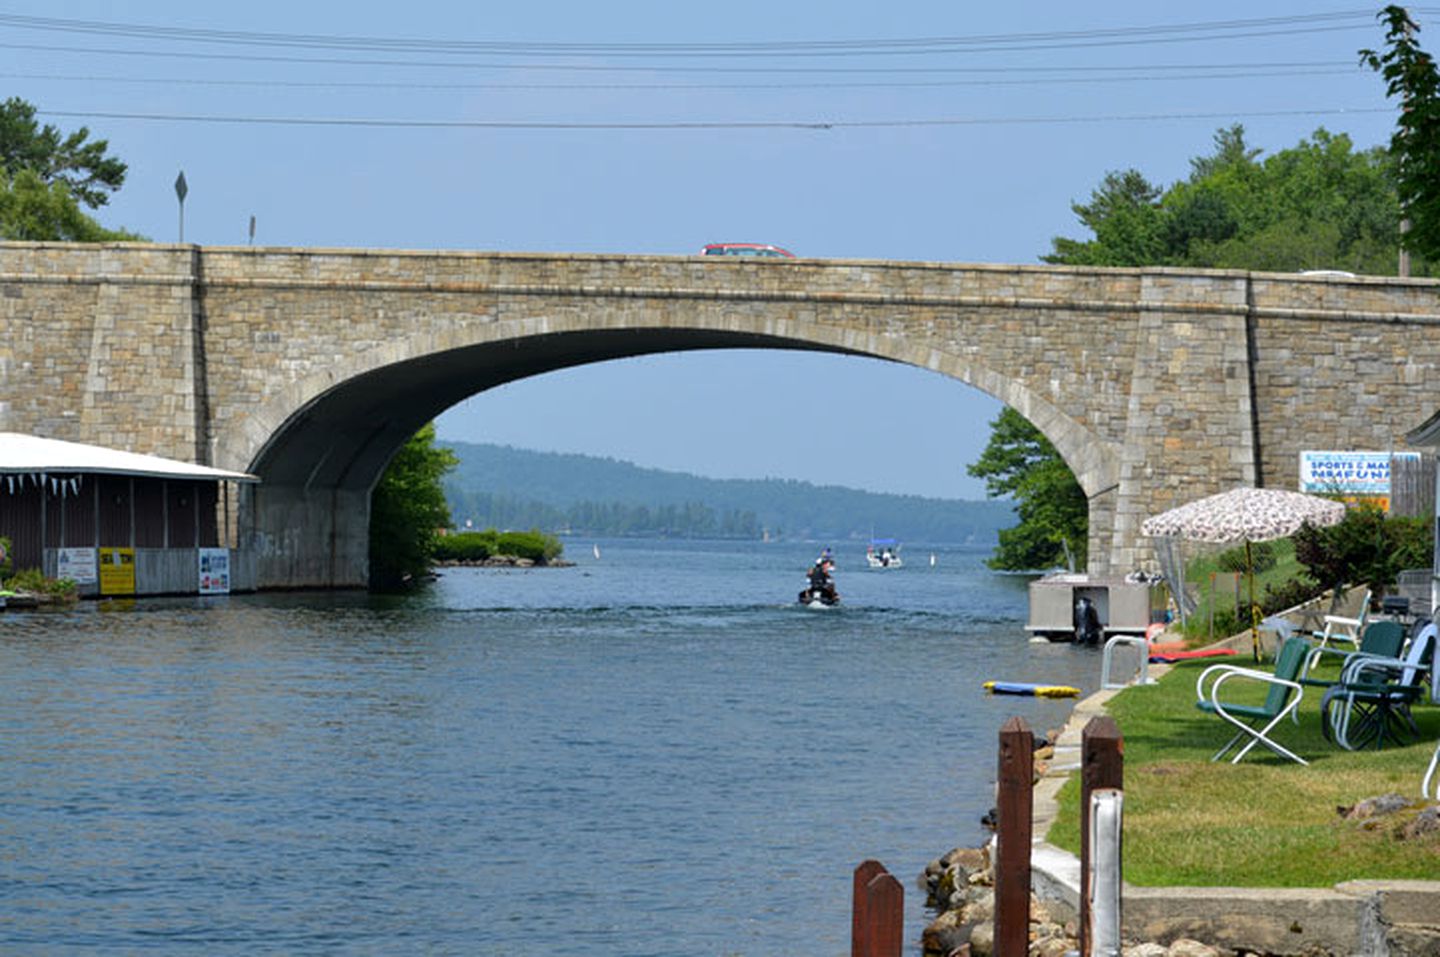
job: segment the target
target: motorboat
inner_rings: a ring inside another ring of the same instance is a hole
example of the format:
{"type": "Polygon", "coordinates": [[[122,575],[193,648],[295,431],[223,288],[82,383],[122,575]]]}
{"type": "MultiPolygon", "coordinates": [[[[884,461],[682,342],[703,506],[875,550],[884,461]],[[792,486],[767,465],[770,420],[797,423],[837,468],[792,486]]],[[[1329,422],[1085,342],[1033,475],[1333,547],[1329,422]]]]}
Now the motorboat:
{"type": "Polygon", "coordinates": [[[827,549],[807,572],[806,587],[798,594],[798,601],[801,605],[813,608],[831,607],[840,604],[840,597],[830,573],[834,566],[827,549]]]}
{"type": "Polygon", "coordinates": [[[807,584],[806,588],[799,593],[798,603],[809,608],[815,609],[833,607],[840,604],[840,596],[832,585],[828,589],[807,584]]]}
{"type": "Polygon", "coordinates": [[[890,538],[873,539],[867,547],[866,558],[870,568],[896,568],[903,567],[903,562],[899,554],[900,548],[899,542],[891,537],[890,538]]]}

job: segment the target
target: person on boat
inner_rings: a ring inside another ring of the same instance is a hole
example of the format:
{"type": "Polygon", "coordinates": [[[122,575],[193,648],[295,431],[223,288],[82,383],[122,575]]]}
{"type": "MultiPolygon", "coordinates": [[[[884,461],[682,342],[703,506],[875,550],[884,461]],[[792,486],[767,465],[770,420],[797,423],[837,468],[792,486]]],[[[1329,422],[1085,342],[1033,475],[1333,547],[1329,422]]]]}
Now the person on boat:
{"type": "Polygon", "coordinates": [[[834,564],[822,558],[818,558],[807,574],[812,594],[817,594],[826,602],[834,602],[838,597],[834,583],[829,573],[834,564]]]}

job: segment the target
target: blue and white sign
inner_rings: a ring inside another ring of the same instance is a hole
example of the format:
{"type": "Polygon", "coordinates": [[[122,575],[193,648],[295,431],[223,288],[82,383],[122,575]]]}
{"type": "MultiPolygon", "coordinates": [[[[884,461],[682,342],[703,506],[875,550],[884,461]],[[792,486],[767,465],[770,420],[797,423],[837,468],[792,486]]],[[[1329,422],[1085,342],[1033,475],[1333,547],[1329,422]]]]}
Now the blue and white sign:
{"type": "Polygon", "coordinates": [[[198,552],[199,594],[228,594],[230,590],[230,553],[228,548],[199,548],[198,552]]]}
{"type": "Polygon", "coordinates": [[[1316,451],[1308,450],[1300,452],[1300,490],[1309,493],[1388,499],[1391,491],[1391,458],[1419,458],[1419,452],[1316,451]]]}

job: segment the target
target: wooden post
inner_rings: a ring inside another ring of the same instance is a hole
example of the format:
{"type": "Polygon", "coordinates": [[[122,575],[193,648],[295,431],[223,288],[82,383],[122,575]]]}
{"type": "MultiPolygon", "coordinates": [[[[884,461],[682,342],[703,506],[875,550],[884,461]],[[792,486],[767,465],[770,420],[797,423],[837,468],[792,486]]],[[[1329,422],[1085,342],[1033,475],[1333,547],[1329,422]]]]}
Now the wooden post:
{"type": "Polygon", "coordinates": [[[852,915],[852,957],[901,957],[903,942],[903,887],[878,861],[866,860],[855,869],[853,880],[854,897],[852,915]]]}
{"type": "Polygon", "coordinates": [[[995,896],[994,957],[1026,957],[1028,948],[1031,884],[1030,860],[1033,822],[1033,735],[1023,719],[1012,716],[1000,729],[999,740],[997,848],[994,866],[995,896]]]}
{"type": "Polygon", "coordinates": [[[1089,912],[1089,869],[1092,851],[1090,847],[1090,810],[1092,793],[1101,788],[1121,789],[1123,785],[1123,739],[1113,717],[1099,716],[1088,722],[1082,732],[1081,761],[1081,873],[1079,939],[1079,957],[1092,957],[1092,942],[1089,928],[1092,916],[1089,912]]]}

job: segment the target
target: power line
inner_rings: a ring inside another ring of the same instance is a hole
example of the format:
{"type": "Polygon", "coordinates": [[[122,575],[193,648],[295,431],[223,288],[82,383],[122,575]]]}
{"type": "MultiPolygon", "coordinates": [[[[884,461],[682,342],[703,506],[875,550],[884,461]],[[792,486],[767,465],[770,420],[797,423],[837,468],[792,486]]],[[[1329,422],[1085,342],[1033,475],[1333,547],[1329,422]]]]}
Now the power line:
{"type": "MultiPolygon", "coordinates": [[[[803,82],[775,81],[759,83],[524,83],[509,82],[473,83],[436,83],[322,80],[312,81],[268,79],[251,80],[16,73],[0,72],[2,78],[67,82],[146,85],[252,88],[456,91],[572,91],[577,90],[636,91],[714,91],[743,90],[1001,87],[1054,85],[1143,83],[1342,75],[1357,72],[1355,65],[1310,69],[1245,70],[1186,73],[1110,75],[1066,75],[1050,71],[1051,76],[1007,80],[996,76],[978,79],[865,81],[835,80],[803,82]]],[[[995,71],[984,71],[993,74],[1025,71],[995,71]]]]}
{"type": "Polygon", "coordinates": [[[667,74],[671,73],[811,75],[903,75],[918,74],[1043,72],[1061,70],[1086,71],[1159,70],[1213,70],[1250,67],[1270,68],[1354,66],[1353,61],[1312,61],[1242,64],[1156,64],[1129,66],[1060,66],[1012,65],[989,67],[962,66],[864,67],[759,67],[695,66],[521,63],[508,63],[320,58],[147,51],[0,43],[0,48],[53,53],[107,54],[120,56],[341,66],[389,66],[419,68],[553,72],[667,74]]]}
{"type": "Polygon", "coordinates": [[[49,117],[151,121],[158,122],[331,127],[561,131],[692,131],[715,130],[823,130],[980,126],[1053,125],[1176,120],[1262,118],[1288,116],[1323,116],[1396,112],[1391,108],[1331,108],[1319,109],[1178,113],[1124,114],[1059,117],[993,117],[865,120],[610,122],[446,120],[412,120],[367,118],[226,116],[214,115],[42,110],[36,112],[49,117]]]}
{"type": "MultiPolygon", "coordinates": [[[[1045,40],[1040,41],[1000,38],[953,39],[925,47],[891,47],[878,40],[874,46],[854,46],[849,48],[772,50],[753,52],[704,51],[683,52],[679,44],[645,56],[652,58],[770,58],[781,56],[796,58],[849,56],[940,55],[1031,52],[1180,43],[1201,40],[1252,39],[1370,29],[1367,24],[1319,26],[1281,30],[1267,29],[1211,35],[1180,35],[1117,36],[1107,39],[1045,40]]],[[[6,43],[5,48],[83,54],[89,56],[126,56],[221,61],[436,68],[519,67],[515,64],[335,57],[313,57],[142,49],[126,49],[6,43]]],[[[515,56],[539,54],[564,58],[582,55],[569,50],[517,44],[511,49],[495,49],[476,44],[473,50],[457,51],[453,45],[439,44],[424,50],[390,46],[373,47],[320,43],[276,43],[262,45],[307,49],[382,49],[393,52],[480,53],[490,56],[515,56]]],[[[632,58],[642,54],[597,50],[583,55],[632,58]]],[[[525,69],[561,68],[545,64],[524,64],[525,69]]],[[[1085,37],[1087,31],[1052,36],[1085,37]]],[[[1132,32],[1166,28],[1134,28],[1132,32]]],[[[1043,34],[1014,35],[1014,37],[1037,37],[1043,34]]]]}
{"type": "Polygon", "coordinates": [[[1373,26],[1373,13],[1369,8],[1339,12],[1140,26],[965,36],[831,40],[636,43],[552,42],[379,37],[239,31],[0,14],[0,24],[19,29],[228,45],[291,48],[552,56],[674,56],[873,55],[882,53],[951,52],[979,47],[1025,47],[1039,43],[1046,48],[1064,44],[1093,45],[1093,41],[1118,41],[1170,39],[1224,39],[1239,37],[1286,35],[1373,26]]]}

